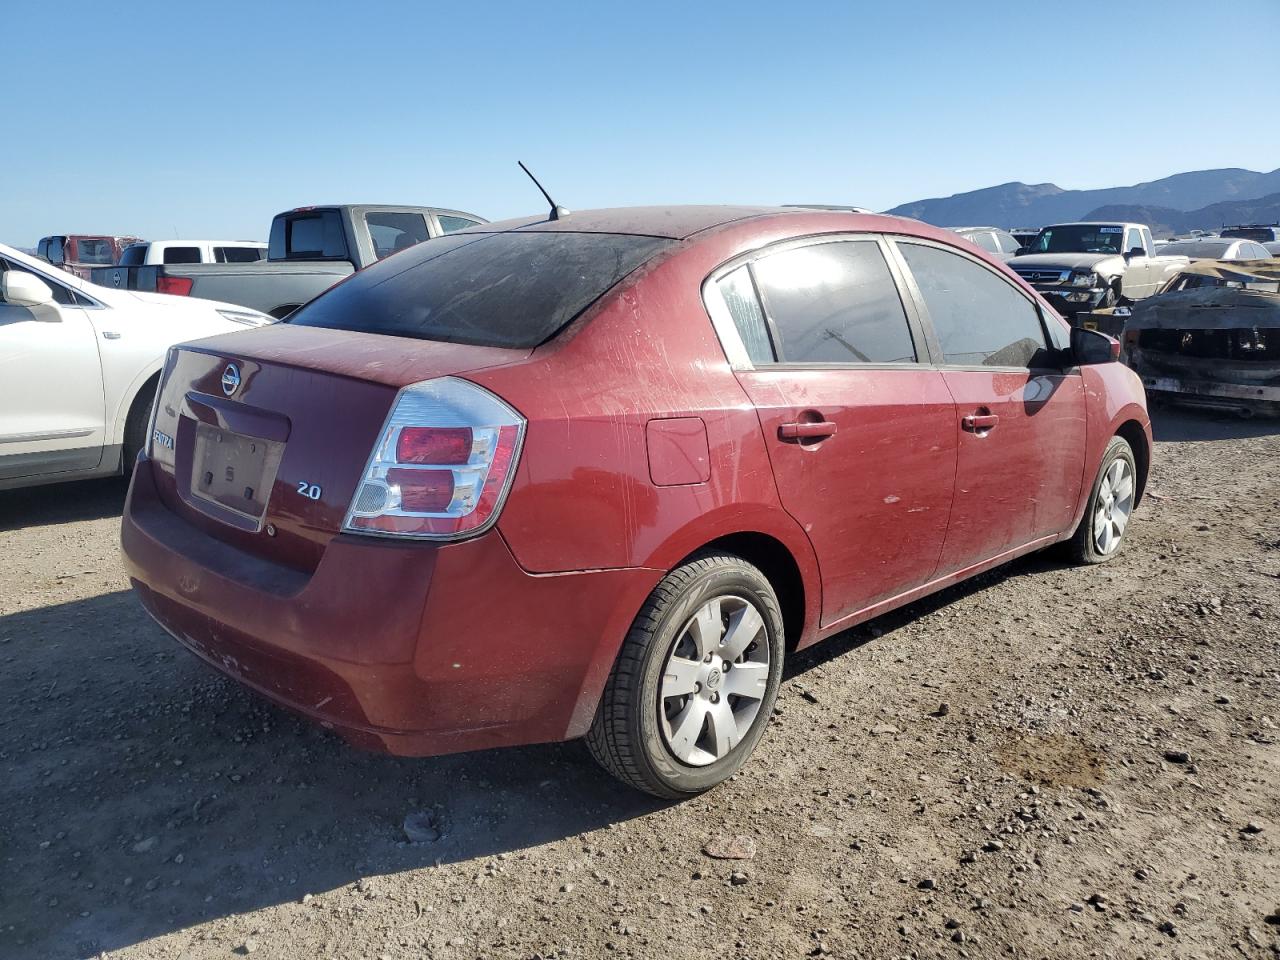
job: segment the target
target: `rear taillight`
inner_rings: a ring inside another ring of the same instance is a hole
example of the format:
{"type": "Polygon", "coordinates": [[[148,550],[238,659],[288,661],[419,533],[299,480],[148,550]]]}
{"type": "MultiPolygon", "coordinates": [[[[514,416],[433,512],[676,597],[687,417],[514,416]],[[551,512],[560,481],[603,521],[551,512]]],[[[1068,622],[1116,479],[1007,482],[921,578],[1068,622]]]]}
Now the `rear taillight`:
{"type": "Polygon", "coordinates": [[[372,453],[344,523],[344,530],[360,533],[430,539],[453,539],[482,532],[495,522],[515,472],[526,421],[508,405],[485,389],[460,379],[447,377],[418,383],[402,389],[372,453]]]}
{"type": "Polygon", "coordinates": [[[193,278],[160,276],[156,280],[156,289],[159,293],[182,296],[189,296],[193,285],[193,278]]]}

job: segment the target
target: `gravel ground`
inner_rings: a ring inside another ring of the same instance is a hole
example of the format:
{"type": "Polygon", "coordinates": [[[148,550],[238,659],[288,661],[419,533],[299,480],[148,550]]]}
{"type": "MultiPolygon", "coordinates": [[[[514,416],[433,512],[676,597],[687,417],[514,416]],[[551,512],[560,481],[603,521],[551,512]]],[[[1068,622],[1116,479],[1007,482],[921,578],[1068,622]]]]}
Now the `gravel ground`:
{"type": "Polygon", "coordinates": [[[122,482],[89,483],[0,494],[0,957],[369,957],[1274,957],[1280,946],[1280,424],[1160,413],[1156,471],[1123,556],[1104,568],[1069,568],[1049,554],[1028,558],[794,656],[770,732],[744,773],[706,796],[673,806],[624,791],[596,769],[578,743],[423,760],[361,754],[209,672],[148,622],[129,593],[116,557],[122,482]]]}

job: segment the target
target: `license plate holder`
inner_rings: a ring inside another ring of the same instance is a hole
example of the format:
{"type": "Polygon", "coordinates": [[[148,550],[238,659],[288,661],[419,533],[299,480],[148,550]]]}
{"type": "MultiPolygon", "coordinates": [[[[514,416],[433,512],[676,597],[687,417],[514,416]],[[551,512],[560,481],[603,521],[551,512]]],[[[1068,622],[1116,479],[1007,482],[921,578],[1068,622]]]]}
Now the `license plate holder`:
{"type": "Polygon", "coordinates": [[[247,519],[260,527],[283,452],[283,443],[235,433],[206,423],[197,423],[195,432],[191,472],[190,491],[194,498],[208,502],[247,519]]]}

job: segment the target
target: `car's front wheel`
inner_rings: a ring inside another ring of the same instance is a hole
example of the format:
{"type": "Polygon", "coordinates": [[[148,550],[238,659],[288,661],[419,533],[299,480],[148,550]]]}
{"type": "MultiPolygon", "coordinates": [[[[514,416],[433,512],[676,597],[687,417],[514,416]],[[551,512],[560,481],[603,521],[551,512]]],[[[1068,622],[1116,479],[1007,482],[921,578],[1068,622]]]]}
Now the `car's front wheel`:
{"type": "Polygon", "coordinates": [[[738,771],[763,735],[777,694],[783,661],[783,625],[777,598],[767,578],[755,567],[737,556],[719,554],[699,556],[668,574],[652,592],[630,630],[606,687],[586,743],[600,765],[626,784],[661,798],[679,799],[705,791],[738,771]]]}
{"type": "Polygon", "coordinates": [[[1072,556],[1078,562],[1091,564],[1104,562],[1119,554],[1136,501],[1137,491],[1137,474],[1135,457],[1130,444],[1121,437],[1117,436],[1112,438],[1105,452],[1083,517],[1069,545],[1072,556]]]}

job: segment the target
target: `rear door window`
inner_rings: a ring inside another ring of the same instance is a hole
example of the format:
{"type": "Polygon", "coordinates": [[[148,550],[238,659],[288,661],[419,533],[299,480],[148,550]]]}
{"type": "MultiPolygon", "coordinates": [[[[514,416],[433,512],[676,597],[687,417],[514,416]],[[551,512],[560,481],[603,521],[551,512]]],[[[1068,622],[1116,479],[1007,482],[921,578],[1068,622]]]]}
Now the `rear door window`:
{"type": "Polygon", "coordinates": [[[907,319],[895,282],[876,240],[857,240],[809,244],[769,255],[752,262],[751,269],[767,315],[776,332],[778,361],[802,363],[911,363],[917,359],[907,319]]]}
{"type": "Polygon", "coordinates": [[[555,335],[630,272],[673,243],[665,239],[644,236],[558,232],[513,232],[494,234],[457,234],[428,240],[395,257],[371,265],[291,314],[285,323],[494,347],[532,348],[555,335]]]}
{"type": "Polygon", "coordinates": [[[163,252],[163,264],[197,264],[201,262],[200,248],[193,246],[167,246],[163,252]]]}
{"type": "Polygon", "coordinates": [[[370,212],[365,215],[365,221],[377,258],[381,259],[429,239],[426,220],[421,213],[389,212],[370,212]]]}
{"type": "Polygon", "coordinates": [[[1028,368],[1048,365],[1049,359],[1038,307],[1010,283],[988,268],[958,254],[917,243],[899,241],[898,246],[910,269],[931,320],[947,365],[1028,368]]]}
{"type": "Polygon", "coordinates": [[[755,364],[772,362],[776,359],[766,320],[753,284],[749,266],[743,265],[717,280],[717,288],[736,327],[750,359],[755,364]]]}

